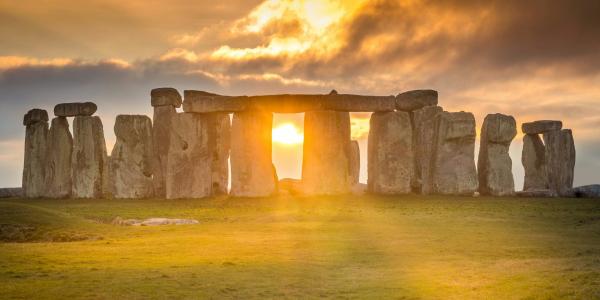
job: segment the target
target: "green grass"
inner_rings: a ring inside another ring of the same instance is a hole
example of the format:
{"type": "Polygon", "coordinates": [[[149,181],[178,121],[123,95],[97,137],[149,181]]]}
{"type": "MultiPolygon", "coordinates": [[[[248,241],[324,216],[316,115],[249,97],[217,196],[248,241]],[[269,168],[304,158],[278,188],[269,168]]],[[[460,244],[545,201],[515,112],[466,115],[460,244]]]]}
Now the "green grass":
{"type": "Polygon", "coordinates": [[[9,230],[2,231],[0,246],[0,298],[122,299],[207,298],[350,298],[519,299],[600,298],[600,200],[554,199],[406,197],[348,197],[183,200],[34,200],[6,199],[0,201],[0,224],[9,230]],[[115,226],[109,223],[117,216],[125,218],[169,217],[198,219],[199,225],[144,227],[115,226]]]}

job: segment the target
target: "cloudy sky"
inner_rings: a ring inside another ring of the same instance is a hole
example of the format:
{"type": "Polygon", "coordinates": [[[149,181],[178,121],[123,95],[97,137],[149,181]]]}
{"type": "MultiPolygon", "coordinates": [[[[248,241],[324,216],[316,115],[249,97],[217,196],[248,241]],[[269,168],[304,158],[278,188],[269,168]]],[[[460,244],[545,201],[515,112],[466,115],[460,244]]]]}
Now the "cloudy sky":
{"type": "MultiPolygon", "coordinates": [[[[24,129],[21,118],[28,109],[36,107],[51,110],[56,103],[67,101],[95,101],[99,107],[98,113],[103,119],[109,150],[114,142],[113,125],[116,114],[150,114],[149,93],[151,88],[167,86],[183,89],[206,90],[223,94],[326,93],[333,89],[343,93],[391,95],[411,89],[430,88],[440,91],[440,105],[449,111],[473,111],[479,127],[486,114],[499,112],[514,115],[518,123],[541,119],[563,119],[564,128],[573,128],[577,152],[575,185],[600,183],[600,2],[594,0],[512,1],[443,0],[439,1],[278,1],[222,0],[218,1],[96,0],[80,1],[0,0],[0,186],[20,186],[23,152],[24,129]]],[[[301,146],[274,143],[274,160],[281,177],[300,177],[301,146]]],[[[353,136],[361,141],[362,150],[366,149],[368,114],[353,114],[353,136]]],[[[520,162],[521,138],[519,134],[511,148],[517,187],[521,188],[523,170],[520,162]]],[[[302,115],[276,115],[276,126],[291,122],[302,131],[302,115]]]]}

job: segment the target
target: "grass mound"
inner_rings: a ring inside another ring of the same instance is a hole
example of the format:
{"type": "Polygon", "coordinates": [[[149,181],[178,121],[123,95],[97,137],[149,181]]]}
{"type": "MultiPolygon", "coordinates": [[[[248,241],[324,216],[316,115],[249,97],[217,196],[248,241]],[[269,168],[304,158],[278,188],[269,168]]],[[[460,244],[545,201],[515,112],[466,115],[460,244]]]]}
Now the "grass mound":
{"type": "Polygon", "coordinates": [[[18,203],[2,202],[0,208],[0,242],[69,242],[93,239],[101,239],[100,236],[80,231],[90,227],[90,223],[78,217],[74,217],[61,212],[30,205],[18,203]]]}

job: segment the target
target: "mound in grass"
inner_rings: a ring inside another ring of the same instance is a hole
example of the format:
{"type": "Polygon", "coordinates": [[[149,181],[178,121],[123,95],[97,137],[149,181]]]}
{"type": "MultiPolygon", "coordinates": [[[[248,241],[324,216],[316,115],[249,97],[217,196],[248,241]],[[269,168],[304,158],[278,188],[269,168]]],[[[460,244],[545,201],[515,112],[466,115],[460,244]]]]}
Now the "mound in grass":
{"type": "Polygon", "coordinates": [[[0,242],[66,242],[79,241],[93,239],[101,239],[100,236],[84,232],[90,227],[89,222],[83,219],[71,216],[65,213],[39,207],[18,203],[2,202],[0,205],[0,242]],[[74,231],[73,228],[78,228],[78,231],[74,231]]]}

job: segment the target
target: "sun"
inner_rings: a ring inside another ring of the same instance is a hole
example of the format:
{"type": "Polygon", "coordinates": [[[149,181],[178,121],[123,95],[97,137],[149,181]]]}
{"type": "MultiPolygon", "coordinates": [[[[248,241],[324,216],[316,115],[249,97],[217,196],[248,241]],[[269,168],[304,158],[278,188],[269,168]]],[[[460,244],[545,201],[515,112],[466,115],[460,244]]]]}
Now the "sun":
{"type": "Polygon", "coordinates": [[[290,123],[285,123],[280,125],[272,130],[272,137],[273,141],[281,144],[290,145],[300,144],[303,143],[303,134],[298,130],[294,124],[290,123]]]}

